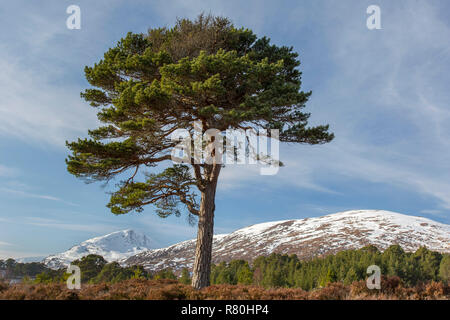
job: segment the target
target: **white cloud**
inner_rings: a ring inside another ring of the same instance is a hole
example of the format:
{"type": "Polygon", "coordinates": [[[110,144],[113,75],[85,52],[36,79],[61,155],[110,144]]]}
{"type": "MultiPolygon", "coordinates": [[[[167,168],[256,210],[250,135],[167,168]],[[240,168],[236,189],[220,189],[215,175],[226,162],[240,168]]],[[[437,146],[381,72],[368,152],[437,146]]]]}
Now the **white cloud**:
{"type": "Polygon", "coordinates": [[[0,76],[0,135],[14,136],[25,141],[45,145],[50,144],[60,146],[64,146],[66,139],[70,139],[76,136],[85,134],[89,126],[93,127],[96,122],[94,113],[79,97],[79,88],[68,88],[63,85],[56,85],[49,83],[45,75],[35,73],[31,70],[21,66],[17,59],[0,54],[0,68],[2,72],[0,76]]]}
{"type": "Polygon", "coordinates": [[[23,197],[32,198],[42,199],[47,200],[60,202],[73,206],[78,206],[78,205],[50,195],[32,193],[27,191],[11,189],[9,188],[0,187],[0,191],[3,192],[12,194],[23,197]]]}
{"type": "Polygon", "coordinates": [[[48,255],[48,253],[37,252],[27,251],[23,251],[5,250],[0,250],[0,259],[7,259],[11,258],[16,259],[32,257],[44,257],[48,255]]]}
{"type": "Polygon", "coordinates": [[[68,221],[63,222],[58,220],[52,219],[43,218],[35,217],[28,217],[24,222],[25,224],[56,229],[68,230],[73,231],[78,231],[93,232],[101,234],[109,233],[113,229],[115,230],[113,226],[105,224],[97,224],[93,223],[89,224],[79,224],[68,221]]]}
{"type": "Polygon", "coordinates": [[[282,149],[280,156],[286,167],[281,169],[278,175],[261,179],[253,170],[225,169],[223,176],[224,190],[231,190],[248,181],[255,182],[256,187],[266,184],[277,188],[280,184],[326,192],[341,191],[331,190],[324,185],[331,179],[345,183],[345,179],[354,179],[394,186],[437,199],[442,209],[450,209],[450,131],[448,124],[450,117],[450,94],[448,90],[450,54],[450,27],[433,3],[421,2],[405,5],[384,1],[382,8],[383,30],[369,31],[365,25],[365,11],[362,4],[331,5],[330,10],[325,10],[320,18],[329,25],[336,23],[335,28],[328,28],[326,35],[330,46],[325,53],[334,63],[334,67],[322,75],[323,81],[319,88],[313,88],[312,98],[308,106],[314,123],[329,122],[337,137],[331,144],[320,146],[298,146],[282,149]]]}
{"type": "Polygon", "coordinates": [[[9,177],[16,176],[19,172],[20,171],[16,168],[14,168],[6,166],[0,164],[0,177],[9,177]]]}
{"type": "Polygon", "coordinates": [[[80,97],[79,93],[86,88],[86,83],[80,84],[84,65],[92,63],[92,56],[100,56],[105,47],[102,41],[93,40],[93,34],[103,39],[107,29],[104,25],[109,13],[115,9],[119,1],[105,1],[97,3],[82,2],[83,26],[81,30],[68,30],[65,23],[66,13],[66,6],[53,3],[24,3],[20,5],[10,4],[0,15],[4,28],[8,28],[8,32],[3,33],[0,40],[0,97],[0,136],[12,136],[33,144],[45,147],[49,145],[63,147],[66,140],[86,135],[87,129],[97,126],[96,112],[85,102],[80,97]]]}
{"type": "MultiPolygon", "coordinates": [[[[450,28],[442,19],[438,8],[427,2],[417,2],[407,6],[391,5],[385,4],[382,8],[384,19],[383,31],[367,31],[353,15],[338,36],[332,39],[334,58],[339,68],[330,87],[333,98],[342,99],[342,103],[352,103],[347,109],[330,109],[336,128],[337,139],[329,148],[334,158],[330,166],[336,172],[356,178],[396,185],[404,188],[416,190],[420,193],[432,196],[440,200],[444,208],[450,209],[450,156],[449,147],[450,131],[447,125],[450,115],[449,102],[450,96],[446,84],[450,79],[445,67],[450,61],[450,28]],[[378,141],[374,140],[377,136],[384,137],[378,141]]],[[[324,161],[319,161],[319,165],[325,165],[324,161]]],[[[326,103],[326,97],[319,102],[326,103]]],[[[319,159],[313,158],[314,163],[319,159]]]]}

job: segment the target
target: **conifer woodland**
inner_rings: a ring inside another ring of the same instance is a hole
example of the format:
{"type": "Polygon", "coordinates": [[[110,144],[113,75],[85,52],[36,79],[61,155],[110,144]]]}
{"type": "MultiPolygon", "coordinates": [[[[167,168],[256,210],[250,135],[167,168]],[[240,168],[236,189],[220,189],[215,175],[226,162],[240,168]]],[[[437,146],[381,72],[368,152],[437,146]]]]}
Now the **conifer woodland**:
{"type": "MultiPolygon", "coordinates": [[[[341,284],[347,286],[359,281],[364,281],[368,278],[367,269],[371,264],[379,266],[384,279],[394,279],[406,287],[421,286],[432,283],[440,283],[445,286],[450,285],[450,255],[429,250],[424,247],[420,248],[415,252],[405,252],[399,245],[392,245],[382,253],[375,246],[369,246],[356,250],[346,250],[333,255],[301,261],[294,255],[273,254],[256,258],[252,263],[242,260],[234,260],[213,265],[210,277],[212,285],[241,285],[254,286],[267,289],[280,288],[297,288],[308,291],[326,287],[332,284],[341,284]]],[[[71,263],[79,266],[82,271],[81,280],[84,285],[103,284],[117,284],[127,280],[139,279],[144,280],[172,280],[178,283],[185,284],[191,284],[191,272],[186,268],[176,271],[169,269],[164,269],[157,272],[148,272],[141,266],[122,266],[116,262],[107,262],[99,255],[89,255],[71,263]]],[[[6,279],[20,278],[23,285],[42,284],[65,284],[68,277],[64,269],[52,270],[39,263],[20,263],[8,258],[8,260],[0,260],[0,271],[4,271],[6,279]]],[[[3,289],[8,287],[4,284],[3,289]]]]}

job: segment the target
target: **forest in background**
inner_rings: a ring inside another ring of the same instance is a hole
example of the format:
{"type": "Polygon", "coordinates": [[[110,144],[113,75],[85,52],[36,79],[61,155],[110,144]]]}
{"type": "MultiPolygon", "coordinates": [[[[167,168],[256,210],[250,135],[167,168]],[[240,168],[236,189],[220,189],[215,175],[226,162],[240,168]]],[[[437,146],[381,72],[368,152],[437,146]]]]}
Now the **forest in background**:
{"type": "MultiPolygon", "coordinates": [[[[369,246],[356,250],[345,250],[335,254],[304,261],[299,260],[296,255],[273,254],[256,258],[251,265],[245,260],[235,260],[213,265],[211,273],[211,284],[250,285],[266,288],[299,288],[306,291],[326,287],[332,283],[341,283],[347,285],[368,279],[367,268],[371,265],[379,266],[384,277],[390,278],[395,277],[406,287],[412,287],[432,282],[440,282],[447,284],[450,280],[450,255],[433,251],[423,247],[414,252],[406,252],[398,245],[393,245],[382,252],[374,246],[369,246]]],[[[182,284],[189,284],[191,280],[189,270],[185,268],[176,273],[171,269],[166,269],[155,272],[148,272],[141,266],[135,266],[123,267],[117,262],[108,263],[103,257],[96,255],[89,255],[71,263],[79,266],[81,270],[81,281],[85,284],[95,284],[108,283],[113,284],[132,279],[156,280],[165,279],[175,280],[182,284]]],[[[0,260],[0,270],[4,279],[18,279],[25,284],[64,284],[69,276],[64,269],[53,270],[40,263],[20,263],[8,258],[8,260],[0,260]]]]}

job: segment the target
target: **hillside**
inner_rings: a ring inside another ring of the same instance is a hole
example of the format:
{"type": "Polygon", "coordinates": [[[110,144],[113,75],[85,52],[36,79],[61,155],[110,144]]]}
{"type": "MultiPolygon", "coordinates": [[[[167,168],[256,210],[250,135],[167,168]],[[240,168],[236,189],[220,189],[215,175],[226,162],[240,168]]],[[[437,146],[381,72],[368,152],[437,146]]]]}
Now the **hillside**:
{"type": "MultiPolygon", "coordinates": [[[[332,254],[345,249],[355,249],[369,244],[373,244],[382,250],[393,244],[398,244],[408,251],[414,251],[423,246],[435,251],[450,252],[450,226],[425,218],[406,215],[387,211],[373,210],[354,210],[327,215],[322,217],[280,221],[263,223],[240,229],[229,234],[215,235],[213,246],[213,263],[238,259],[250,261],[261,255],[268,255],[273,252],[291,254],[296,254],[301,260],[328,254],[332,254]]],[[[144,251],[121,261],[125,265],[143,265],[147,270],[156,271],[169,267],[176,270],[185,267],[191,267],[194,259],[195,245],[195,238],[164,248],[144,251]]]]}

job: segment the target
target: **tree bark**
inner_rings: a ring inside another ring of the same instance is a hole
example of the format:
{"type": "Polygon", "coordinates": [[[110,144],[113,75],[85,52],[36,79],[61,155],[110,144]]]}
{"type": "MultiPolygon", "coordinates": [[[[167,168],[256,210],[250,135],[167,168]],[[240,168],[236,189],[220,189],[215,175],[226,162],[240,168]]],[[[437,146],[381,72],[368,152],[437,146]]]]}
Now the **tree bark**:
{"type": "Polygon", "coordinates": [[[200,289],[210,285],[211,260],[212,258],[212,248],[214,224],[215,198],[218,174],[221,168],[219,168],[212,174],[210,183],[207,184],[205,189],[201,195],[201,201],[199,215],[198,229],[194,264],[193,268],[192,285],[195,289],[200,289]]]}

